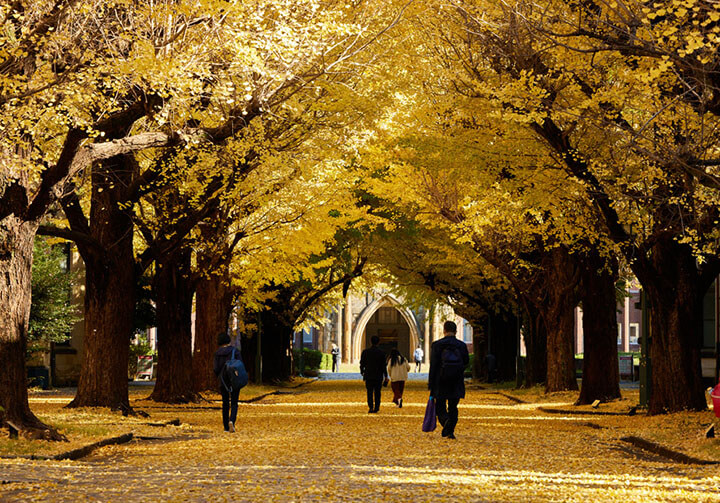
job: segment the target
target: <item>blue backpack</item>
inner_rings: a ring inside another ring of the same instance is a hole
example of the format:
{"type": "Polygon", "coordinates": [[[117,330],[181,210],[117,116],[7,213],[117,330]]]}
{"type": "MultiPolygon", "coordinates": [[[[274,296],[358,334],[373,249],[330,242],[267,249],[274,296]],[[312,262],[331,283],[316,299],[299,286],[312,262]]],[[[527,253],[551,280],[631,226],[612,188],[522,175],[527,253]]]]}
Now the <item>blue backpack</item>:
{"type": "Polygon", "coordinates": [[[441,356],[440,383],[446,385],[453,385],[459,382],[462,382],[464,378],[464,370],[465,366],[462,359],[461,353],[459,348],[452,346],[443,349],[441,356]]]}
{"type": "Polygon", "coordinates": [[[249,378],[243,362],[240,358],[235,358],[236,349],[234,346],[230,357],[226,362],[220,376],[222,384],[228,392],[234,391],[238,391],[248,384],[249,378]]]}

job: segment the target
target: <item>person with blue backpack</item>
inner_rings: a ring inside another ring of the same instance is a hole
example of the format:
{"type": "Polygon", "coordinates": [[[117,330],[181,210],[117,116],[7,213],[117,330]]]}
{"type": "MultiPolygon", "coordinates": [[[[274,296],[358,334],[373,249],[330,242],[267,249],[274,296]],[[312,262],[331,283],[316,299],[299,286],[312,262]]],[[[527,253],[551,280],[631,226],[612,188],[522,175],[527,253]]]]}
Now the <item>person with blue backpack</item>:
{"type": "Polygon", "coordinates": [[[248,376],[240,356],[240,351],[231,344],[231,337],[227,333],[223,332],[218,335],[219,349],[215,352],[213,370],[219,381],[219,388],[222,398],[222,415],[223,425],[226,432],[234,433],[237,413],[239,392],[248,382],[248,376]]]}
{"type": "Polygon", "coordinates": [[[464,372],[469,362],[469,356],[466,343],[456,338],[457,326],[453,321],[446,321],[443,328],[445,337],[434,342],[431,347],[428,387],[430,391],[431,397],[435,399],[435,403],[438,422],[443,426],[442,436],[451,439],[455,439],[454,432],[458,419],[458,407],[459,400],[465,397],[464,372]]]}

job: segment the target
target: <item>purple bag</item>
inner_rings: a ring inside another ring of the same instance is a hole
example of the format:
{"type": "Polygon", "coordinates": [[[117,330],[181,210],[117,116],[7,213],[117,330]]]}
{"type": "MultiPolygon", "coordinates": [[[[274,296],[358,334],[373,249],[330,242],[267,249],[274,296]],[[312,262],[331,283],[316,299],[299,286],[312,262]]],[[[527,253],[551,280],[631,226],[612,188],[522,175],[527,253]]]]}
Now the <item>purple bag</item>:
{"type": "Polygon", "coordinates": [[[430,397],[427,404],[424,418],[422,428],[422,432],[431,432],[436,429],[436,425],[435,400],[433,397],[430,397]]]}

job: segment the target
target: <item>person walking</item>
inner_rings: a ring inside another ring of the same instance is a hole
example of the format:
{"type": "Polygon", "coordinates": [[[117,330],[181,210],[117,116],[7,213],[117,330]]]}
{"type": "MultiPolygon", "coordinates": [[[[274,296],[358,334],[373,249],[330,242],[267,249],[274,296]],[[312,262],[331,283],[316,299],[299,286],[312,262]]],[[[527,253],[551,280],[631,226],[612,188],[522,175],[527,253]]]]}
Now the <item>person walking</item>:
{"type": "Polygon", "coordinates": [[[418,373],[421,372],[421,368],[422,362],[424,356],[424,352],[420,345],[418,345],[418,346],[414,352],[414,359],[416,367],[414,371],[418,373]]]}
{"type": "Polygon", "coordinates": [[[386,366],[386,357],[384,352],[378,346],[380,338],[376,335],[371,337],[371,347],[366,349],[361,353],[360,364],[360,371],[365,382],[367,393],[368,413],[376,413],[379,411],[382,385],[387,382],[388,378],[386,366]]]}
{"type": "Polygon", "coordinates": [[[464,370],[469,362],[469,356],[466,344],[456,338],[457,326],[453,321],[446,321],[443,328],[444,334],[443,338],[434,342],[431,347],[430,364],[428,385],[431,395],[436,400],[436,412],[438,420],[443,427],[441,436],[451,439],[455,439],[454,432],[458,419],[458,407],[459,400],[465,397],[464,370]]]}
{"type": "Polygon", "coordinates": [[[219,390],[222,397],[222,419],[225,432],[234,433],[238,406],[239,389],[231,389],[228,383],[223,383],[222,373],[225,367],[225,364],[235,350],[239,356],[239,350],[231,345],[231,338],[227,333],[223,332],[218,335],[218,341],[219,349],[215,352],[213,369],[215,374],[218,378],[219,390]]]}
{"type": "Polygon", "coordinates": [[[406,380],[408,379],[408,373],[411,367],[410,364],[397,349],[392,349],[387,364],[387,372],[389,376],[392,390],[394,395],[392,400],[396,405],[397,407],[402,408],[402,398],[406,380]]]}
{"type": "Polygon", "coordinates": [[[332,343],[331,355],[332,357],[332,372],[337,372],[339,363],[339,360],[340,350],[336,343],[332,343]]]}

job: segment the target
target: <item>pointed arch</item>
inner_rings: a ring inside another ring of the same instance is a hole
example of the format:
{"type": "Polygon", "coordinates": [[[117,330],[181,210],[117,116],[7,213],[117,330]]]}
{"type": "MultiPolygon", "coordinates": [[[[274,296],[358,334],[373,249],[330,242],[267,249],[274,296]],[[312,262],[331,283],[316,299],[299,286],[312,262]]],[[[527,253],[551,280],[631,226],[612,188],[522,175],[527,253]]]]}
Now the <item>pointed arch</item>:
{"type": "Polygon", "coordinates": [[[353,362],[359,361],[360,354],[363,348],[363,344],[366,328],[370,320],[377,310],[383,307],[392,307],[399,311],[402,317],[408,325],[410,330],[410,347],[415,348],[419,344],[420,336],[419,334],[420,330],[416,318],[410,309],[404,306],[393,296],[388,294],[381,297],[364,308],[357,319],[351,338],[351,354],[353,357],[353,362]]]}

